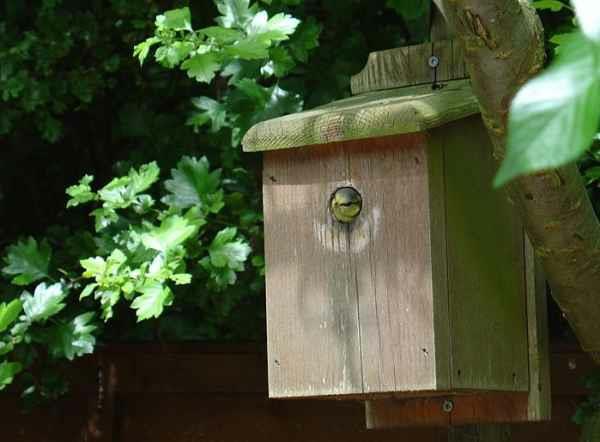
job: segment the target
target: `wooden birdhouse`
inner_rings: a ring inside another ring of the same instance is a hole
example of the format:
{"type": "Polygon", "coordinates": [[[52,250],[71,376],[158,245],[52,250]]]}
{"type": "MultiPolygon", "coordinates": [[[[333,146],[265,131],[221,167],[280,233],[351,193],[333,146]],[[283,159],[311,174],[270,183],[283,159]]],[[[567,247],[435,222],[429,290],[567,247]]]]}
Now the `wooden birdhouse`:
{"type": "Polygon", "coordinates": [[[465,71],[460,50],[449,40],[371,54],[366,68],[351,80],[354,96],[311,110],[259,123],[249,130],[243,142],[245,152],[264,152],[264,198],[269,391],[272,398],[308,398],[367,399],[367,420],[370,427],[537,420],[549,417],[549,394],[543,286],[521,223],[504,194],[491,188],[495,169],[491,146],[465,71]]]}

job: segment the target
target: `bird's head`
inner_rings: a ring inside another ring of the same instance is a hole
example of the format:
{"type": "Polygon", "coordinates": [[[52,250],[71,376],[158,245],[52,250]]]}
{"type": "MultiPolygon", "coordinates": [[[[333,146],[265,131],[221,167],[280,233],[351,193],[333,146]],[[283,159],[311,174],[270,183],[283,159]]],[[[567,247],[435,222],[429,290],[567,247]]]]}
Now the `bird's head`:
{"type": "Polygon", "coordinates": [[[359,192],[355,189],[351,187],[341,187],[336,190],[331,197],[330,206],[332,214],[337,221],[344,223],[351,223],[359,214],[362,208],[362,198],[359,192]]]}

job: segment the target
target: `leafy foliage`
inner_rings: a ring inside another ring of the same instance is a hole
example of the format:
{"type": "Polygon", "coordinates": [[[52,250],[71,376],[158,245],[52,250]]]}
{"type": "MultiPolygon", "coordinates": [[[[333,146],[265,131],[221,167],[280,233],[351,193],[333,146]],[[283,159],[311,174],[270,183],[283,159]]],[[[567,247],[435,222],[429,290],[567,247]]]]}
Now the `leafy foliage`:
{"type": "Polygon", "coordinates": [[[568,5],[561,1],[555,0],[535,0],[532,4],[536,9],[541,10],[549,10],[553,12],[559,12],[564,9],[571,9],[568,5]]]}
{"type": "Polygon", "coordinates": [[[14,276],[11,282],[17,285],[26,285],[43,278],[47,276],[51,252],[47,243],[43,243],[39,245],[35,239],[30,237],[27,241],[21,241],[9,247],[5,261],[7,265],[2,270],[3,273],[14,276]]]}
{"type": "Polygon", "coordinates": [[[600,372],[597,371],[587,376],[584,380],[585,386],[590,392],[586,400],[579,405],[576,412],[572,418],[573,422],[581,425],[582,424],[600,410],[600,372]]]}
{"type": "MultiPolygon", "coordinates": [[[[550,41],[558,45],[555,51],[556,56],[549,68],[521,88],[512,102],[509,123],[507,155],[495,179],[495,185],[500,186],[520,175],[553,168],[579,159],[592,145],[600,119],[600,72],[596,62],[600,54],[600,43],[598,8],[594,4],[582,0],[573,2],[579,23],[582,28],[580,32],[571,25],[566,30],[553,36],[550,41]]],[[[572,11],[571,7],[559,1],[537,1],[533,5],[542,10],[547,9],[558,12],[564,9],[572,11]]]]}
{"type": "Polygon", "coordinates": [[[22,304],[19,299],[15,299],[8,304],[4,303],[0,304],[0,333],[6,330],[10,324],[16,320],[22,308],[22,304]]]}
{"type": "Polygon", "coordinates": [[[23,319],[26,323],[41,322],[45,321],[59,312],[67,305],[62,302],[68,294],[64,286],[60,283],[49,285],[45,283],[39,283],[36,287],[33,295],[25,290],[21,296],[21,300],[23,304],[23,308],[24,314],[23,319]]]}
{"type": "Polygon", "coordinates": [[[12,362],[2,362],[0,365],[0,391],[2,390],[12,382],[15,376],[21,371],[22,367],[19,363],[12,362]]]}
{"type": "Polygon", "coordinates": [[[119,339],[256,339],[262,337],[264,276],[258,158],[240,155],[239,143],[246,130],[254,123],[348,95],[349,76],[361,70],[368,52],[424,39],[427,17],[418,1],[386,7],[385,0],[367,3],[341,0],[271,0],[253,4],[247,0],[201,2],[164,12],[160,2],[141,0],[112,0],[106,3],[37,0],[27,3],[8,0],[0,13],[0,132],[4,154],[0,167],[0,206],[3,213],[12,213],[10,221],[0,224],[0,235],[6,247],[2,269],[6,282],[0,284],[0,389],[17,378],[26,396],[58,397],[67,387],[60,375],[62,363],[94,351],[97,342],[119,339]],[[64,188],[69,198],[64,211],[64,188]],[[160,171],[172,171],[162,178],[160,171]]]}
{"type": "MultiPolygon", "coordinates": [[[[128,302],[139,321],[160,317],[166,308],[173,305],[175,296],[194,296],[179,289],[203,278],[207,280],[206,287],[214,286],[220,292],[236,282],[238,273],[243,272],[252,249],[245,238],[233,226],[215,230],[211,225],[225,205],[223,201],[229,195],[222,189],[221,171],[211,171],[207,158],[184,157],[171,172],[171,179],[165,182],[166,195],[159,204],[147,192],[158,179],[160,170],[154,161],[131,169],[126,175],[112,179],[108,184],[95,191],[90,187],[93,177],[85,176],[78,185],[69,187],[66,192],[71,198],[66,206],[85,204],[99,205],[100,209],[91,209],[91,215],[96,217],[95,255],[80,260],[81,270],[62,271],[49,265],[51,253],[47,245],[41,250],[33,238],[8,248],[9,273],[21,285],[31,284],[40,279],[32,293],[25,289],[18,299],[0,305],[0,329],[3,354],[19,356],[15,346],[32,342],[45,346],[51,358],[69,360],[93,352],[99,327],[96,323],[96,307],[105,323],[111,319],[119,303],[128,302]],[[78,299],[94,299],[98,304],[79,305],[75,312],[65,312],[68,303],[73,304],[78,299]],[[22,308],[23,313],[8,334],[7,329],[16,320],[22,308]],[[102,210],[104,222],[98,223],[98,210],[102,210]],[[60,281],[55,283],[55,275],[60,275],[60,281]]],[[[2,385],[8,384],[16,373],[16,365],[6,365],[2,385]]],[[[18,367],[29,368],[25,360],[18,367]]]]}
{"type": "Polygon", "coordinates": [[[518,92],[511,106],[510,125],[508,140],[508,153],[496,178],[496,184],[501,185],[515,176],[532,171],[552,168],[576,160],[590,147],[600,119],[600,76],[597,72],[596,61],[598,48],[581,34],[567,43],[551,67],[530,82],[518,92]]]}
{"type": "Polygon", "coordinates": [[[191,15],[188,7],[169,11],[157,17],[155,35],[136,45],[134,52],[142,65],[152,46],[159,44],[154,56],[157,62],[168,68],[179,66],[186,71],[188,76],[202,82],[210,82],[218,71],[233,61],[264,59],[269,56],[269,48],[277,43],[288,39],[299,24],[298,20],[285,13],[279,13],[269,18],[268,13],[255,5],[250,7],[249,1],[222,0],[217,2],[217,6],[222,15],[217,20],[220,26],[211,26],[194,31],[191,25],[191,15]]]}

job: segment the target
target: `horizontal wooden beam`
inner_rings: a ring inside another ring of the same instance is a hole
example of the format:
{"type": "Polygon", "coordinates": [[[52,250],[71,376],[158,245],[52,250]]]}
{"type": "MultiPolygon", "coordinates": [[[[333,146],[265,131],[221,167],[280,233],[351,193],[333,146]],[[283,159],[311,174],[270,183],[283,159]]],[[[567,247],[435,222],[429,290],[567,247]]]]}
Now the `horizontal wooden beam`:
{"type": "MultiPolygon", "coordinates": [[[[172,394],[191,393],[267,393],[267,364],[265,344],[207,344],[184,343],[167,345],[149,344],[115,344],[104,347],[100,353],[77,360],[68,374],[74,393],[95,393],[97,389],[98,358],[103,358],[103,364],[113,364],[117,382],[115,388],[117,393],[168,393],[172,394]]],[[[551,360],[552,396],[582,396],[587,394],[581,379],[595,368],[589,356],[572,346],[559,345],[553,346],[551,360]]]]}

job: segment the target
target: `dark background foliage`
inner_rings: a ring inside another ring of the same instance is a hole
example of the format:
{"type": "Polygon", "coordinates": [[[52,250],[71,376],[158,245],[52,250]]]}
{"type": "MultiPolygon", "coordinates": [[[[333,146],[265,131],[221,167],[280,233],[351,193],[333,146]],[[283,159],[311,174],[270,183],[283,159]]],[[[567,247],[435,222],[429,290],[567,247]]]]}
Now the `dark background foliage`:
{"type": "MultiPolygon", "coordinates": [[[[182,72],[169,70],[149,61],[142,67],[132,55],[132,47],[153,33],[155,15],[183,4],[153,0],[125,0],[97,1],[42,0],[27,2],[8,0],[0,7],[0,142],[3,151],[0,166],[0,243],[2,247],[24,236],[44,237],[65,255],[86,256],[85,230],[92,224],[85,210],[65,210],[65,189],[85,174],[93,174],[100,185],[136,166],[154,159],[167,172],[184,155],[207,156],[213,167],[221,168],[241,195],[240,200],[228,205],[225,223],[244,226],[254,248],[261,249],[262,234],[252,228],[260,219],[260,156],[241,154],[239,146],[233,146],[227,129],[213,132],[206,126],[197,129],[185,124],[192,111],[191,98],[204,95],[219,99],[228,89],[227,83],[218,79],[208,86],[189,79],[182,72]]],[[[399,2],[327,0],[298,2],[275,2],[260,5],[274,11],[284,10],[321,31],[318,48],[306,49],[306,59],[279,82],[282,88],[301,95],[306,109],[349,94],[349,77],[361,69],[369,52],[425,39],[428,8],[417,2],[409,7],[403,19],[393,8],[399,2]]],[[[260,275],[248,274],[227,292],[193,305],[176,305],[162,319],[143,322],[135,327],[132,313],[124,307],[105,331],[106,339],[261,339],[264,332],[263,292],[260,275]]],[[[212,25],[217,12],[212,2],[198,1],[190,3],[194,28],[212,25]]],[[[14,297],[14,289],[5,284],[0,299],[14,297]]],[[[254,111],[241,107],[239,113],[254,111]]]]}

